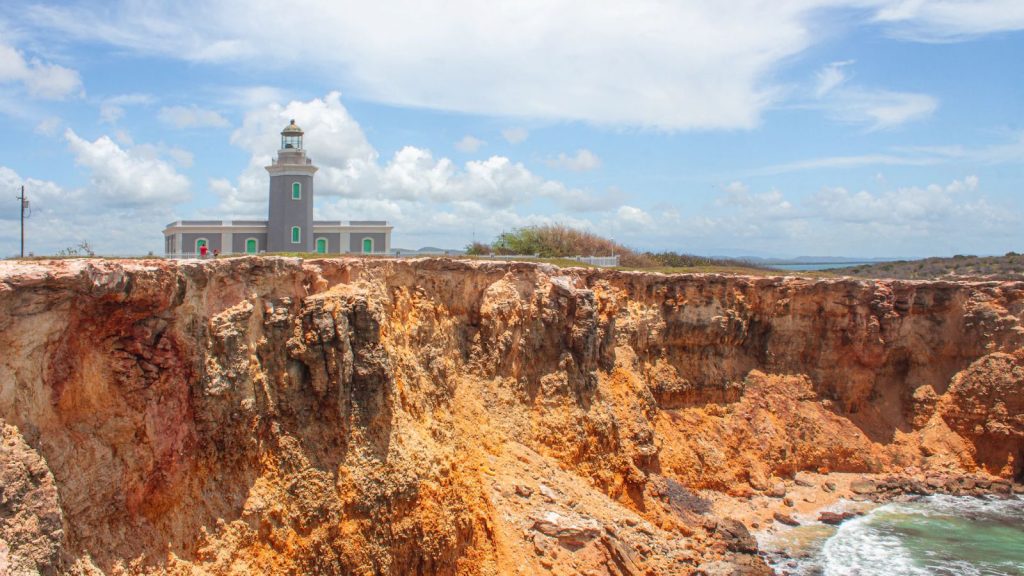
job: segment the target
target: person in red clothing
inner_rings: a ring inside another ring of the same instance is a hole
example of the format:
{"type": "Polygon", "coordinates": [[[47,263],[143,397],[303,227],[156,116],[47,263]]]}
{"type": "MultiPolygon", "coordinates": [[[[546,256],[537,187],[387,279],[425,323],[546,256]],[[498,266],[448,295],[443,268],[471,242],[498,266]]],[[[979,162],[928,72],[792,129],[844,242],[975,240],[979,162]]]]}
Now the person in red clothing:
{"type": "Polygon", "coordinates": [[[208,248],[206,244],[205,243],[200,246],[200,252],[201,258],[206,258],[208,252],[208,248]]]}

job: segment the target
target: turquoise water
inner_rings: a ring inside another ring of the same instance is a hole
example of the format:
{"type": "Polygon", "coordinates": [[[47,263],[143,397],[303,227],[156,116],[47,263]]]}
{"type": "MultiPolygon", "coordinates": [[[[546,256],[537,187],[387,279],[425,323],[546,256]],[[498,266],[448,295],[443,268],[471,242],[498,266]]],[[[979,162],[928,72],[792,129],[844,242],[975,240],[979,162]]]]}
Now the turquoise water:
{"type": "Polygon", "coordinates": [[[792,558],[771,557],[776,572],[808,576],[883,576],[896,575],[919,576],[1024,576],[1024,501],[1020,497],[1009,499],[932,496],[912,502],[886,504],[875,508],[863,516],[846,522],[836,529],[814,524],[780,532],[765,539],[764,549],[786,549],[792,558]]]}

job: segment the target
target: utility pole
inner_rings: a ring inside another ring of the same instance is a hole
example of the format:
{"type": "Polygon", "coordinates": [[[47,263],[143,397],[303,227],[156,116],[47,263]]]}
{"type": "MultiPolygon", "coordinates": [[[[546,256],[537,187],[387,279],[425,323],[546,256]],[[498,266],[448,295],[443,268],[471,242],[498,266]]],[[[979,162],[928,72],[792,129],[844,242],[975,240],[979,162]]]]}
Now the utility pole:
{"type": "Polygon", "coordinates": [[[25,196],[24,184],[21,187],[21,194],[18,198],[20,202],[21,224],[21,238],[20,255],[23,259],[25,254],[24,247],[25,242],[24,237],[24,227],[25,211],[28,206],[28,202],[25,196]]]}

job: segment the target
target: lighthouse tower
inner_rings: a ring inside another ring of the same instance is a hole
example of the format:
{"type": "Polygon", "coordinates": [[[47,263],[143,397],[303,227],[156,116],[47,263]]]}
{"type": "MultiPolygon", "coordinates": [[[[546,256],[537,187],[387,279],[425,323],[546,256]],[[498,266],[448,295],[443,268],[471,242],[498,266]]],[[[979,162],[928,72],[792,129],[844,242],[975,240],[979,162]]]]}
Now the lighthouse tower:
{"type": "Polygon", "coordinates": [[[306,155],[303,145],[303,130],[292,120],[281,133],[281,147],[271,166],[265,167],[270,174],[267,247],[267,252],[312,252],[314,244],[314,193],[313,176],[318,169],[306,155]]]}

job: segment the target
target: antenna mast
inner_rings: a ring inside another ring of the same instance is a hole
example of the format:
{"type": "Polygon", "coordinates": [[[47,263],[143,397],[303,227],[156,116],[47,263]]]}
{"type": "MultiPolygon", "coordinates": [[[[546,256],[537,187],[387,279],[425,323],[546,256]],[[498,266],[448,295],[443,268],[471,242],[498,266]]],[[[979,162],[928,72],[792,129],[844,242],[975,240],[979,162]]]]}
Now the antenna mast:
{"type": "Polygon", "coordinates": [[[21,235],[20,254],[21,258],[24,258],[25,232],[24,227],[25,211],[29,204],[25,196],[24,184],[21,187],[21,195],[17,198],[20,202],[21,226],[21,235]]]}

